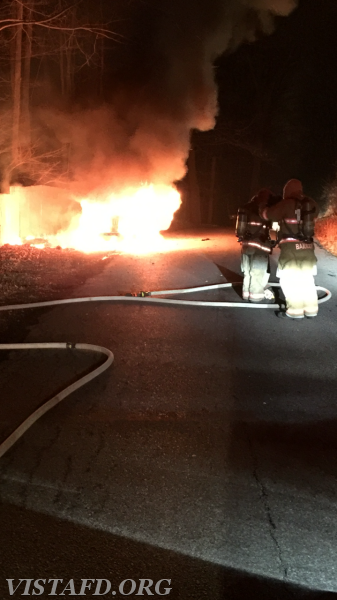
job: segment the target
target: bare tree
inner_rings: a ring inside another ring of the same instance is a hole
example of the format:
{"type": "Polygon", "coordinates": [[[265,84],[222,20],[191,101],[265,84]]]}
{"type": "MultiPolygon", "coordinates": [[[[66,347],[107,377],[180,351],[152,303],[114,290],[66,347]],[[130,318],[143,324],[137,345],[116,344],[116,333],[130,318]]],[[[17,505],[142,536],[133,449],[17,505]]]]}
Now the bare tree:
{"type": "Polygon", "coordinates": [[[60,149],[43,152],[36,140],[32,142],[30,97],[31,77],[31,63],[34,49],[36,55],[40,53],[42,63],[49,55],[54,54],[60,67],[60,83],[63,96],[69,98],[74,88],[74,77],[76,70],[90,64],[94,56],[98,64],[103,64],[103,39],[115,41],[121,38],[106,25],[87,20],[84,9],[79,15],[76,3],[65,0],[60,0],[58,4],[51,0],[3,0],[0,10],[0,44],[6,51],[0,64],[0,88],[3,74],[4,102],[0,106],[2,117],[6,114],[6,126],[0,137],[0,163],[1,175],[0,192],[7,193],[14,174],[25,171],[36,177],[38,168],[44,166],[49,177],[50,161],[56,161],[55,165],[60,166],[60,149]],[[8,130],[8,117],[11,122],[11,134],[8,130]],[[102,54],[99,57],[98,46],[102,54]],[[8,83],[11,79],[11,90],[8,83]]]}
{"type": "Polygon", "coordinates": [[[31,136],[30,104],[30,82],[31,68],[32,46],[33,29],[32,18],[32,13],[34,6],[34,0],[30,0],[30,4],[27,11],[28,12],[27,17],[28,21],[24,29],[24,40],[23,63],[22,92],[22,139],[24,147],[30,152],[31,136]]]}

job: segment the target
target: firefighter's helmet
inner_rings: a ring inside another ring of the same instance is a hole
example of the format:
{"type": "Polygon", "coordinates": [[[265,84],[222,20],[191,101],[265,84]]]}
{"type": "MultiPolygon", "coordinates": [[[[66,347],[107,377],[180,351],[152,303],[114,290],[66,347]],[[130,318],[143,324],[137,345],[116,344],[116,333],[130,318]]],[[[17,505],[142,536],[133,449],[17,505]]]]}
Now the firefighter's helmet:
{"type": "Polygon", "coordinates": [[[283,189],[283,197],[284,199],[291,198],[301,198],[303,195],[303,187],[301,181],[297,179],[290,179],[285,185],[283,189]]]}

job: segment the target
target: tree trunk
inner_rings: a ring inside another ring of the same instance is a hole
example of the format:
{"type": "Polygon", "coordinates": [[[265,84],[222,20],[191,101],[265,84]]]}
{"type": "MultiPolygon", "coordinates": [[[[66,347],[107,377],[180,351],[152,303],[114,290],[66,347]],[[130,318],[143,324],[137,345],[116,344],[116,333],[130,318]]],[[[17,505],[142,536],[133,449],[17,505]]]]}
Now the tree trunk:
{"type": "Polygon", "coordinates": [[[2,176],[0,184],[0,195],[3,194],[9,194],[10,192],[10,170],[7,168],[5,168],[2,174],[2,176]]]}
{"type": "Polygon", "coordinates": [[[214,199],[215,185],[216,163],[216,156],[212,156],[211,169],[210,191],[209,195],[208,212],[208,218],[207,220],[208,224],[212,224],[213,220],[214,206],[214,199]]]}
{"type": "Polygon", "coordinates": [[[62,97],[66,96],[65,95],[65,56],[63,44],[64,42],[64,35],[62,31],[60,34],[61,43],[60,52],[60,71],[61,91],[62,97]]]}
{"type": "Polygon", "coordinates": [[[104,38],[102,38],[101,44],[101,48],[100,67],[100,84],[99,82],[100,87],[99,94],[101,99],[103,98],[104,82],[104,66],[105,68],[104,61],[104,38]]]}
{"type": "Polygon", "coordinates": [[[73,63],[72,48],[70,44],[70,41],[62,31],[61,36],[62,43],[60,53],[60,69],[61,91],[63,98],[69,99],[73,87],[72,83],[73,75],[73,63]]]}
{"type": "Polygon", "coordinates": [[[195,151],[191,149],[189,158],[188,163],[188,170],[189,192],[189,217],[191,222],[196,225],[201,224],[201,207],[200,190],[197,177],[196,164],[195,155],[195,151]]]}
{"type": "Polygon", "coordinates": [[[19,22],[16,29],[15,46],[14,69],[13,101],[12,141],[12,168],[15,168],[19,161],[20,149],[20,125],[21,103],[21,90],[22,44],[22,35],[23,27],[22,23],[23,17],[23,4],[19,1],[17,4],[16,18],[19,22]]]}
{"type": "MultiPolygon", "coordinates": [[[[22,90],[22,123],[23,139],[26,150],[26,153],[31,154],[31,134],[30,111],[30,75],[31,65],[32,43],[32,24],[28,23],[25,28],[24,56],[22,90]]],[[[33,0],[32,0],[27,17],[29,21],[32,19],[33,0]]]]}
{"type": "MultiPolygon", "coordinates": [[[[73,40],[71,34],[67,40],[65,47],[65,73],[66,91],[66,95],[69,100],[73,92],[74,84],[74,45],[73,40]]],[[[76,13],[75,15],[76,8],[72,9],[71,20],[72,24],[75,28],[76,22],[76,13]]]]}
{"type": "Polygon", "coordinates": [[[65,59],[66,63],[65,80],[65,86],[66,94],[68,98],[71,96],[72,90],[72,70],[73,72],[72,65],[72,49],[69,45],[66,49],[65,59]]]}

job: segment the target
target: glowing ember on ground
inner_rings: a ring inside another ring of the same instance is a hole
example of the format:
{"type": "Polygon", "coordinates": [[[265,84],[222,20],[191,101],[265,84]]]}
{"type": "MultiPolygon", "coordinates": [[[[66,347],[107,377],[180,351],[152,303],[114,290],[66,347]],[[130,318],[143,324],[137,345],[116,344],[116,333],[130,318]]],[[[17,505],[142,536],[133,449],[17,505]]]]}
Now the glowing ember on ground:
{"type": "MultiPolygon", "coordinates": [[[[175,212],[179,207],[181,203],[180,195],[176,189],[167,185],[144,185],[138,188],[126,188],[121,194],[111,194],[106,198],[92,200],[88,198],[80,201],[82,211],[80,215],[74,216],[67,230],[51,236],[46,232],[37,239],[34,235],[25,236],[24,240],[14,235],[12,231],[8,230],[9,235],[4,239],[3,243],[16,244],[28,243],[42,249],[46,244],[53,247],[72,248],[86,252],[105,251],[115,250],[130,253],[140,254],[164,250],[166,243],[160,232],[169,228],[175,212]]],[[[29,219],[29,210],[25,208],[24,191],[20,191],[21,197],[16,190],[15,194],[20,200],[20,209],[23,218],[29,219]]],[[[48,198],[45,202],[48,211],[48,198]]]]}

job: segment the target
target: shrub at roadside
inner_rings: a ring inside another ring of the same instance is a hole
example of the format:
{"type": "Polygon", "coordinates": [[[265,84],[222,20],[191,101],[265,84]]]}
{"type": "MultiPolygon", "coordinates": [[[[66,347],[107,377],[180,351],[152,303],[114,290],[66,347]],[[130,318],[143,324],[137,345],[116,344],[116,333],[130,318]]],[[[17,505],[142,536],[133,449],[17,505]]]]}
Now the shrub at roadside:
{"type": "Polygon", "coordinates": [[[315,228],[315,236],[319,243],[327,250],[333,254],[337,255],[337,215],[334,214],[320,218],[316,221],[315,228]]]}
{"type": "Polygon", "coordinates": [[[322,208],[320,212],[320,218],[316,221],[315,228],[315,236],[319,243],[327,250],[337,256],[337,179],[336,179],[325,186],[322,196],[322,208]]]}

